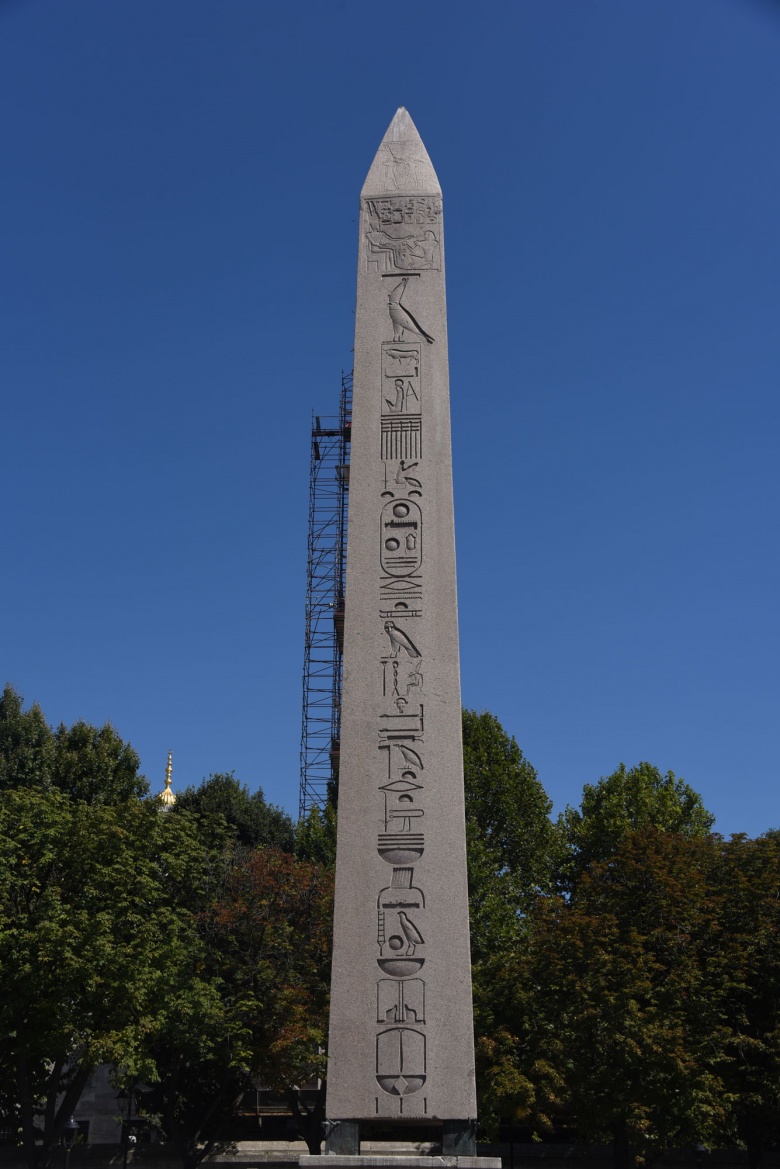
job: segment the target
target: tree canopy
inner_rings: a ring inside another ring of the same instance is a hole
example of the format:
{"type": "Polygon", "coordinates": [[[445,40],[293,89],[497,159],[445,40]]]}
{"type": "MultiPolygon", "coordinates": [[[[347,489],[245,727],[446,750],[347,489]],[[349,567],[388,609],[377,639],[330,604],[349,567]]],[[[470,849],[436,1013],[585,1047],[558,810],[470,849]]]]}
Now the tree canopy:
{"type": "Polygon", "coordinates": [[[675,833],[685,836],[702,836],[711,831],[715,817],[705,808],[700,795],[671,771],[664,774],[649,763],[644,762],[629,770],[622,762],[610,776],[601,778],[597,784],[585,784],[580,809],[567,807],[558,822],[565,851],[562,867],[562,879],[566,887],[573,888],[579,875],[586,871],[591,863],[606,860],[617,850],[628,832],[646,829],[675,833]]]}
{"type": "Polygon", "coordinates": [[[178,794],[173,813],[192,812],[211,821],[220,816],[224,821],[229,834],[236,842],[247,849],[269,846],[292,852],[294,848],[295,830],[291,817],[282,809],[267,802],[261,790],[252,792],[231,773],[213,773],[199,785],[186,787],[178,794]]]}
{"type": "MultiPolygon", "coordinates": [[[[330,806],[294,826],[289,816],[226,772],[183,790],[171,811],[150,795],[133,750],[109,724],[52,727],[9,686],[0,699],[0,1107],[19,1130],[30,1169],[49,1169],[60,1132],[97,1063],[110,1063],[118,1083],[145,1081],[139,1104],[190,1169],[226,1139],[237,1100],[258,1079],[285,1095],[312,1152],[319,1149],[323,1094],[308,1113],[295,1086],[324,1073],[336,812],[330,806]]],[[[681,779],[644,762],[585,785],[580,806],[551,821],[551,804],[535,770],[493,714],[463,711],[463,733],[479,1114],[490,1132],[507,1119],[539,1138],[565,1123],[584,1141],[611,1141],[619,1169],[654,1159],[669,1144],[738,1143],[748,1150],[752,1169],[780,1137],[780,833],[722,840],[700,796],[681,779]]]]}
{"type": "Polygon", "coordinates": [[[69,1118],[93,1069],[100,1063],[111,1063],[149,1073],[153,1071],[142,1049],[147,1033],[159,1025],[166,1006],[160,989],[179,978],[196,936],[183,894],[203,881],[206,858],[194,831],[184,824],[173,825],[154,803],[134,799],[116,805],[90,804],[68,797],[59,790],[34,788],[7,789],[0,797],[0,1067],[22,1132],[28,1165],[48,1165],[64,1122],[69,1118]]]}
{"type": "Polygon", "coordinates": [[[0,700],[0,791],[22,788],[60,791],[77,801],[92,804],[111,804],[145,796],[148,792],[148,781],[138,773],[139,759],[132,747],[124,742],[108,722],[99,729],[81,720],[69,728],[62,724],[53,732],[37,703],[25,711],[22,697],[8,684],[0,700]]]}

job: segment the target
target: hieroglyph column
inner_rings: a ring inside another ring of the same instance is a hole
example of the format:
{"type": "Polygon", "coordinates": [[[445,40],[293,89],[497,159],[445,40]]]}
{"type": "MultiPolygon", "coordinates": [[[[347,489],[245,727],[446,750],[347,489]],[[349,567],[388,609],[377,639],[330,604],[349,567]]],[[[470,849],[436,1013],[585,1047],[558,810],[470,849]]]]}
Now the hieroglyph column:
{"type": "Polygon", "coordinates": [[[373,162],[361,194],[350,481],[334,948],[326,1112],[330,1121],[373,1121],[383,1118],[469,1121],[476,1116],[464,813],[461,721],[441,188],[427,153],[407,111],[397,111],[373,162]]]}

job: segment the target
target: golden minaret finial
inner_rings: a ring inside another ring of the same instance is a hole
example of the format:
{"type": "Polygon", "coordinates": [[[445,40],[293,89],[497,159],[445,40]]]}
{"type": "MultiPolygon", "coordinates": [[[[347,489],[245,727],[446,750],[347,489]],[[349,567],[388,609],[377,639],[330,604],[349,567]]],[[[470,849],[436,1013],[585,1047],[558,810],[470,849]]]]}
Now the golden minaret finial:
{"type": "Polygon", "coordinates": [[[176,796],[171,787],[172,781],[172,751],[169,749],[165,777],[165,786],[163,792],[159,794],[161,801],[165,807],[171,807],[176,801],[176,796]]]}

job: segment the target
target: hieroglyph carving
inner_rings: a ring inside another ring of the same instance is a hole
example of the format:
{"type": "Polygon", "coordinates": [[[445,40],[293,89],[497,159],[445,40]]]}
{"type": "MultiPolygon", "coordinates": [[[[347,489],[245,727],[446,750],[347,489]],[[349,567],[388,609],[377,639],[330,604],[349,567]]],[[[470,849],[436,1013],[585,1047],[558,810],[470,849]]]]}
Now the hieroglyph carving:
{"type": "Polygon", "coordinates": [[[419,505],[412,501],[397,501],[393,500],[385,504],[382,509],[380,523],[380,564],[386,575],[398,578],[409,577],[418,572],[422,563],[422,515],[419,505]]]}
{"type": "Polygon", "coordinates": [[[423,687],[424,680],[422,657],[418,656],[410,661],[402,658],[382,658],[382,694],[386,699],[388,696],[402,714],[412,696],[420,697],[424,694],[423,687]]]}
{"type": "Polygon", "coordinates": [[[380,580],[380,592],[379,596],[380,614],[381,618],[393,618],[407,616],[417,618],[423,615],[423,602],[422,579],[418,574],[410,577],[400,578],[386,577],[380,580]]]}
{"type": "Polygon", "coordinates": [[[419,417],[399,418],[383,417],[381,423],[381,460],[400,460],[407,463],[420,461],[422,453],[422,421],[419,417]]]}
{"type": "MultiPolygon", "coordinates": [[[[381,459],[385,465],[380,516],[380,551],[379,614],[385,639],[381,662],[381,695],[384,708],[379,717],[379,749],[386,758],[386,779],[377,785],[383,802],[383,829],[376,838],[378,855],[394,869],[390,885],[380,892],[377,903],[377,962],[383,975],[377,981],[377,1025],[397,1024],[377,1034],[376,1079],[389,1106],[404,1115],[404,1097],[417,1093],[426,1081],[426,1055],[425,1022],[425,983],[417,976],[424,964],[427,929],[424,892],[414,884],[414,866],[424,858],[426,813],[425,792],[423,679],[423,640],[417,621],[422,617],[423,591],[422,498],[422,434],[424,350],[435,341],[414,312],[415,293],[410,292],[411,309],[406,301],[407,276],[393,283],[392,272],[416,274],[440,268],[440,199],[433,197],[390,197],[365,201],[370,226],[366,234],[367,262],[381,277],[390,273],[387,301],[392,340],[382,341],[380,365],[381,459]]],[[[400,183],[409,181],[415,163],[397,158],[391,168],[400,183]]],[[[428,1109],[421,1093],[415,1108],[428,1109]]]]}
{"type": "Polygon", "coordinates": [[[414,231],[396,231],[392,234],[385,230],[374,230],[367,232],[366,236],[368,265],[375,264],[384,272],[401,271],[418,271],[436,269],[440,268],[440,252],[439,241],[434,231],[428,228],[414,231]]]}
{"type": "Polygon", "coordinates": [[[381,1024],[394,1023],[425,1023],[425,985],[423,980],[418,978],[399,980],[384,978],[379,980],[377,987],[377,1022],[381,1024]]]}
{"type": "Polygon", "coordinates": [[[416,806],[414,791],[420,789],[421,785],[411,784],[408,790],[402,790],[392,789],[392,785],[384,785],[385,799],[385,829],[395,829],[397,834],[404,834],[411,833],[414,825],[420,821],[424,815],[424,809],[416,806]]]}
{"type": "Polygon", "coordinates": [[[399,977],[414,973],[423,966],[425,939],[423,933],[425,902],[423,891],[413,885],[414,870],[411,866],[424,852],[424,839],[422,833],[402,834],[390,838],[388,834],[380,834],[378,847],[383,859],[393,866],[391,884],[380,892],[378,902],[377,942],[379,949],[378,963],[384,972],[399,977]],[[388,966],[394,959],[403,960],[404,966],[393,968],[388,966]],[[394,859],[403,853],[409,860],[394,859]],[[386,849],[382,843],[388,841],[386,849]]]}
{"type": "Polygon", "coordinates": [[[401,459],[396,467],[384,465],[384,489],[382,493],[383,497],[410,496],[422,498],[422,482],[419,476],[419,463],[401,459]]]}
{"type": "Polygon", "coordinates": [[[394,415],[410,413],[417,414],[421,413],[420,371],[420,343],[413,344],[387,343],[382,346],[382,413],[394,415]]]}
{"type": "Polygon", "coordinates": [[[430,344],[434,344],[434,339],[424,328],[410,310],[403,302],[403,297],[408,284],[408,278],[404,276],[399,283],[394,286],[388,294],[388,309],[393,328],[393,343],[402,342],[416,336],[430,344]]]}
{"type": "Polygon", "coordinates": [[[370,229],[376,231],[387,231],[394,232],[400,228],[432,228],[437,229],[441,218],[442,200],[440,195],[412,196],[401,196],[389,195],[384,197],[364,199],[363,206],[370,229]]]}
{"type": "Polygon", "coordinates": [[[394,1095],[403,1096],[416,1092],[424,1085],[426,1078],[426,1040],[424,1034],[412,1028],[395,1027],[380,1033],[377,1037],[377,1081],[384,1091],[394,1095]]]}

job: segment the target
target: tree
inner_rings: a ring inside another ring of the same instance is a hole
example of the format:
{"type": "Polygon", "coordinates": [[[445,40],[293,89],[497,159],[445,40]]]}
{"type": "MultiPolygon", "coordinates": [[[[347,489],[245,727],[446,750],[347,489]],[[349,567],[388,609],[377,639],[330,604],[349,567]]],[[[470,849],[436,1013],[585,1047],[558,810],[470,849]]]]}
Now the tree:
{"type": "Polygon", "coordinates": [[[11,685],[7,685],[0,700],[0,791],[22,787],[48,787],[52,784],[55,750],[53,734],[44,717],[40,707],[35,703],[27,713],[23,709],[23,700],[11,685]]]}
{"type": "Polygon", "coordinates": [[[726,1027],[725,1058],[722,1071],[726,1092],[732,1102],[728,1120],[720,1136],[725,1140],[735,1140],[747,1148],[751,1169],[757,1167],[766,1151],[777,1144],[780,1129],[780,834],[773,831],[755,840],[739,835],[722,845],[713,885],[721,903],[719,963],[711,967],[710,980],[713,995],[728,990],[723,999],[723,1021],[726,1027]]]}
{"type": "Polygon", "coordinates": [[[99,729],[83,721],[79,721],[69,728],[63,724],[58,727],[54,735],[55,753],[54,760],[53,785],[73,799],[92,804],[112,804],[145,797],[150,787],[146,778],[138,774],[139,757],[130,745],[125,743],[109,722],[99,729]]]}
{"type": "Polygon", "coordinates": [[[158,1024],[165,1003],[159,988],[177,980],[190,963],[196,936],[185,898],[205,879],[206,857],[191,825],[183,821],[174,826],[154,802],[131,800],[113,806],[83,803],[57,790],[35,788],[7,789],[0,797],[0,1069],[22,1133],[25,1157],[30,1168],[50,1165],[63,1125],[76,1106],[90,1073],[100,1063],[114,1063],[141,1075],[155,1072],[141,1054],[144,1035],[158,1024]]]}
{"type": "Polygon", "coordinates": [[[720,990],[714,995],[704,972],[719,944],[718,907],[711,894],[710,876],[715,859],[715,843],[711,837],[647,829],[627,834],[609,860],[593,864],[581,881],[574,900],[548,916],[548,929],[541,932],[543,961],[552,975],[556,1012],[568,1041],[570,1060],[567,1076],[570,1100],[580,1132],[590,1139],[613,1138],[616,1164],[632,1163],[634,1149],[648,1156],[675,1142],[689,1145],[712,1137],[722,1122],[726,1102],[718,1069],[722,1032],[719,1021],[720,990]]]}
{"type": "Polygon", "coordinates": [[[596,785],[585,784],[579,811],[568,806],[557,822],[565,853],[561,869],[562,887],[570,893],[575,889],[578,880],[591,863],[606,860],[617,850],[629,831],[648,829],[676,833],[686,837],[707,835],[714,824],[714,816],[705,809],[701,797],[686,783],[670,771],[665,775],[649,763],[642,763],[629,770],[621,763],[617,770],[606,778],[602,777],[596,785]]]}
{"type": "Polygon", "coordinates": [[[471,930],[475,1034],[481,1123],[494,1131],[500,1116],[528,1110],[534,1088],[519,1067],[515,993],[512,982],[505,986],[507,968],[512,971],[527,928],[527,916],[542,891],[550,891],[557,855],[558,837],[548,817],[552,806],[532,766],[493,714],[463,710],[464,771],[471,930]]]}
{"type": "Polygon", "coordinates": [[[473,957],[476,961],[495,950],[501,936],[513,936],[537,891],[550,889],[558,839],[549,818],[552,805],[532,766],[524,757],[515,739],[507,734],[494,714],[463,710],[464,776],[473,957]]]}
{"type": "Polygon", "coordinates": [[[81,720],[69,728],[62,724],[53,733],[37,703],[24,712],[22,697],[8,684],[0,700],[0,792],[15,788],[58,789],[75,800],[91,804],[113,804],[148,794],[148,782],[138,773],[139,758],[130,745],[125,743],[109,722],[99,729],[81,720]]]}
{"type": "MultiPolygon", "coordinates": [[[[186,1169],[192,1169],[225,1138],[228,1123],[244,1091],[259,1077],[265,1085],[284,1091],[298,1109],[297,1085],[323,1073],[329,973],[332,877],[324,867],[298,860],[277,849],[266,848],[240,854],[226,865],[221,885],[197,915],[204,957],[197,972],[169,990],[163,1026],[150,1037],[149,1052],[160,1080],[142,1099],[144,1110],[159,1115],[163,1129],[173,1142],[186,1169]]],[[[299,1117],[313,1151],[319,1151],[320,1131],[316,1118],[299,1117]]]]}
{"type": "Polygon", "coordinates": [[[253,793],[231,773],[213,773],[197,787],[189,786],[178,795],[173,812],[193,812],[205,818],[223,817],[234,840],[245,848],[269,846],[292,852],[294,847],[294,827],[290,816],[276,805],[267,803],[261,789],[253,793]]]}
{"type": "Polygon", "coordinates": [[[313,806],[305,819],[299,821],[296,827],[295,842],[295,854],[298,859],[312,861],[331,869],[335,868],[337,817],[335,807],[329,801],[322,810],[313,806]]]}
{"type": "Polygon", "coordinates": [[[713,892],[712,875],[719,862],[719,839],[646,829],[627,833],[608,861],[594,862],[581,878],[574,899],[561,896],[540,900],[518,975],[526,988],[532,987],[532,1002],[520,992],[515,1034],[522,1038],[522,1065],[532,1082],[539,1079],[539,1068],[551,1067],[563,1088],[558,1101],[576,1122],[579,1135],[587,1141],[613,1140],[615,1166],[630,1166],[638,1155],[651,1160],[668,1144],[713,1140],[726,1122],[731,1101],[723,1079],[725,1031],[722,1020],[730,985],[722,979],[721,899],[713,892]]]}

